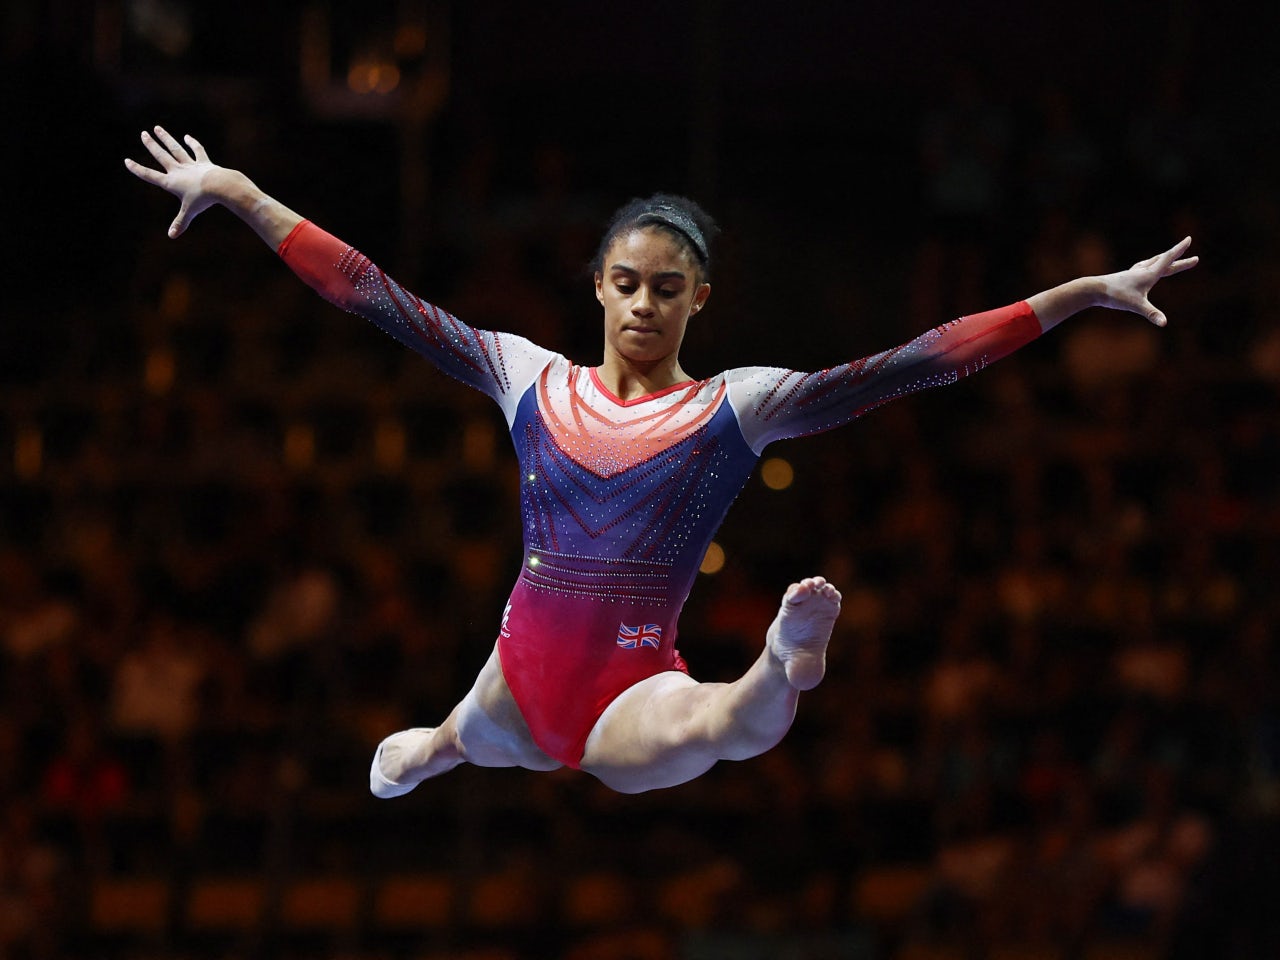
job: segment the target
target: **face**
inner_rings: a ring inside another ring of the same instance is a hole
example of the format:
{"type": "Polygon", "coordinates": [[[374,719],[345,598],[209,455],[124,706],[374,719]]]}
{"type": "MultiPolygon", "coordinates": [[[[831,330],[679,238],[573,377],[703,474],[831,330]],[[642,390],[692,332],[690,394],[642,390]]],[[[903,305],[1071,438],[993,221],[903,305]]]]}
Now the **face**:
{"type": "Polygon", "coordinates": [[[595,275],[596,294],[604,309],[606,350],[630,362],[653,363],[677,356],[690,315],[699,311],[710,293],[710,284],[701,282],[697,261],[687,249],[661,229],[645,227],[619,236],[606,252],[602,271],[595,275]]]}

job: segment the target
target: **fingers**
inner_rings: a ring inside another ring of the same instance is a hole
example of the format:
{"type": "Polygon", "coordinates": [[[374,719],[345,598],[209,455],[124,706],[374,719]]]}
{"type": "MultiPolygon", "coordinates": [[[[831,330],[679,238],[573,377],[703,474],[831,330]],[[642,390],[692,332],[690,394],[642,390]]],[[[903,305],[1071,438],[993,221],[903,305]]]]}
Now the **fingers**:
{"type": "Polygon", "coordinates": [[[156,135],[163,144],[168,150],[174,159],[180,162],[191,162],[192,158],[185,148],[170,134],[163,128],[158,125],[154,128],[156,135]]]}
{"type": "Polygon", "coordinates": [[[173,169],[176,164],[175,158],[147,131],[142,131],[141,136],[142,143],[148,151],[166,171],[173,169]]]}
{"type": "Polygon", "coordinates": [[[202,145],[189,135],[185,138],[191,147],[191,154],[170,134],[158,125],[154,129],[154,135],[146,130],[141,133],[141,140],[148,151],[165,170],[169,171],[180,165],[193,162],[193,153],[195,160],[208,162],[208,156],[202,145]]]}
{"type": "Polygon", "coordinates": [[[192,136],[188,134],[184,136],[184,140],[191,148],[197,161],[202,162],[210,162],[208,155],[204,147],[192,136]]]}
{"type": "Polygon", "coordinates": [[[134,175],[140,179],[148,183],[159,186],[163,185],[164,174],[151,168],[142,165],[127,157],[124,161],[126,168],[134,175]]]}
{"type": "Polygon", "coordinates": [[[1180,272],[1194,266],[1198,263],[1198,255],[1188,258],[1178,259],[1190,246],[1192,238],[1188,236],[1170,249],[1135,263],[1133,269],[1150,269],[1162,276],[1180,272]]]}
{"type": "Polygon", "coordinates": [[[1167,325],[1167,318],[1163,311],[1153,305],[1148,297],[1151,291],[1161,279],[1189,270],[1199,263],[1199,256],[1184,256],[1193,240],[1188,236],[1164,252],[1137,262],[1128,270],[1116,275],[1117,307],[1139,314],[1161,329],[1167,325]]]}
{"type": "Polygon", "coordinates": [[[1157,267],[1161,276],[1165,276],[1180,272],[1195,266],[1198,261],[1198,256],[1182,258],[1182,254],[1186,252],[1192,242],[1192,238],[1188,236],[1167,251],[1158,258],[1157,267]]]}
{"type": "Polygon", "coordinates": [[[1187,237],[1157,257],[1153,266],[1156,272],[1161,276],[1167,275],[1171,264],[1185,252],[1191,243],[1191,238],[1187,237]]]}
{"type": "Polygon", "coordinates": [[[185,230],[191,217],[189,200],[185,196],[181,199],[179,210],[175,218],[172,222],[168,230],[168,236],[172,239],[177,237],[182,234],[185,230]]]}
{"type": "MultiPolygon", "coordinates": [[[[1150,267],[1155,274],[1155,280],[1183,272],[1197,265],[1199,261],[1199,256],[1182,257],[1192,243],[1192,238],[1188,236],[1165,252],[1149,261],[1150,267]]],[[[1143,305],[1146,316],[1151,323],[1160,328],[1167,326],[1167,317],[1163,312],[1151,304],[1149,300],[1144,300],[1143,305]]]]}
{"type": "Polygon", "coordinates": [[[210,164],[205,148],[193,137],[186,135],[186,148],[162,127],[157,124],[152,131],[141,132],[141,141],[161,168],[157,169],[139,163],[130,158],[124,159],[126,169],[141,180],[165,189],[180,199],[180,209],[167,230],[169,238],[176,238],[184,232],[193,218],[208,205],[208,200],[201,195],[198,183],[200,169],[196,164],[210,164]]]}

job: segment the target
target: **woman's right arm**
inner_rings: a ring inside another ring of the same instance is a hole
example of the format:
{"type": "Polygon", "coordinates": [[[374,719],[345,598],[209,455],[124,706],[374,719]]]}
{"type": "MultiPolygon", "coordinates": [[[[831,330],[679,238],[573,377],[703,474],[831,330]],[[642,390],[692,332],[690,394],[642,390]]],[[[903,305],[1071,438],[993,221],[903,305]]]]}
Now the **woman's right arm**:
{"type": "Polygon", "coordinates": [[[434,363],[444,372],[492,396],[502,406],[510,422],[520,393],[554,355],[517,336],[480,330],[408,292],[363,255],[265,193],[241,172],[214,164],[201,144],[188,134],[185,147],[159,126],[154,135],[144,132],[141,141],[160,166],[159,170],[125,159],[126,168],[138,178],[170,192],[179,199],[180,209],[167,234],[178,238],[201,212],[215,205],[224,206],[251,227],[300,278],[337,307],[363,317],[434,363]]]}

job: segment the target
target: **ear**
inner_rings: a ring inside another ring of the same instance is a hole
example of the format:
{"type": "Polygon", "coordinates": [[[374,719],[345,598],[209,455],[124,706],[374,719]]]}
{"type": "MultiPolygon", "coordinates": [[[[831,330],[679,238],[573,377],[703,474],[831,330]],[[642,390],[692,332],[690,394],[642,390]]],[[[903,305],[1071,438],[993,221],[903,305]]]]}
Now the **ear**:
{"type": "Polygon", "coordinates": [[[691,314],[699,312],[705,304],[709,297],[711,292],[711,285],[708,283],[701,283],[696,290],[691,303],[690,312],[691,314]]]}
{"type": "Polygon", "coordinates": [[[603,280],[601,272],[596,271],[594,275],[594,283],[596,298],[603,306],[604,301],[603,286],[603,280]]]}

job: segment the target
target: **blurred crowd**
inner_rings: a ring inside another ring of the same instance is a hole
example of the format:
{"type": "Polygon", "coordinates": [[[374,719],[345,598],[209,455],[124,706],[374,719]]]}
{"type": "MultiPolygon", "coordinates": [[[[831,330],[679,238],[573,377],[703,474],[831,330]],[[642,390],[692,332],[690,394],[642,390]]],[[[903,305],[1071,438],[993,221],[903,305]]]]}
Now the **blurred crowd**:
{"type": "MultiPolygon", "coordinates": [[[[1280,858],[1280,716],[1276,695],[1280,507],[1272,492],[1280,457],[1277,229],[1280,212],[1264,178],[1194,106],[1175,73],[1121,129],[1097,129],[1067,90],[1047,89],[996,102],[975,75],[956,74],[950,99],[919,107],[911,236],[860,268],[880,285],[842,277],[821,294],[828,363],[889,346],[943,320],[1147,255],[1191,233],[1204,265],[1157,288],[1170,328],[1090,312],[972,380],[895,403],[836,433],[778,446],[796,472],[789,489],[748,488],[724,528],[725,570],[700,577],[682,625],[682,652],[700,679],[730,679],[754,654],[788,580],[821,571],[846,594],[824,684],[804,697],[793,733],[769,754],[652,796],[615,797],[580,775],[460,769],[395,802],[373,801],[364,783],[372,748],[387,731],[441,720],[487,657],[521,553],[512,460],[497,410],[376,331],[318,301],[239,225],[211,213],[176,245],[162,231],[127,254],[129,296],[107,310],[68,309],[5,360],[0,415],[0,956],[707,957],[978,957],[1014,947],[1062,958],[1121,943],[1136,956],[1273,956],[1280,941],[1266,892],[1280,858]],[[399,926],[379,911],[384,884],[404,876],[439,881],[448,909],[399,926]],[[307,880],[343,880],[356,898],[326,923],[291,921],[289,891],[307,880]],[[245,922],[195,923],[196,891],[213,881],[241,881],[259,897],[245,922]],[[103,891],[156,880],[163,905],[131,928],[103,891]]],[[[597,339],[578,276],[605,210],[562,187],[556,152],[541,155],[545,193],[503,197],[483,181],[490,144],[480,144],[441,186],[418,292],[476,324],[506,328],[567,351],[597,339]]],[[[781,237],[733,234],[733,220],[769,223],[770,205],[723,185],[730,252],[716,275],[720,335],[733,362],[767,333],[766,263],[781,237]]],[[[843,221],[811,227],[838,263],[843,221]]],[[[801,366],[818,348],[808,342],[786,356],[740,360],[801,366]]],[[[819,259],[807,285],[832,275],[819,259]]]]}

